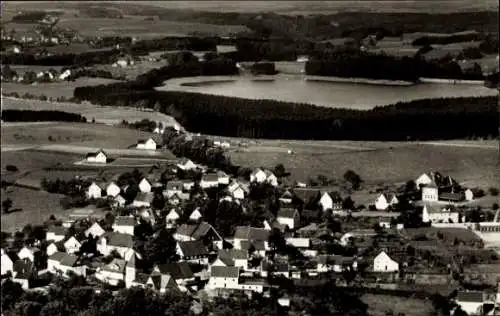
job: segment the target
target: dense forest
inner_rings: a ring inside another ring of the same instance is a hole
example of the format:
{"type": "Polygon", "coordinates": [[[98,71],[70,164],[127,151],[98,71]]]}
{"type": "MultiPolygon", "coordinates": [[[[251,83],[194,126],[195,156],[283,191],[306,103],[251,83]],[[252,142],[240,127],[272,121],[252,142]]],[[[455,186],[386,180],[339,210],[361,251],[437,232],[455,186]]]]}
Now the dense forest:
{"type": "Polygon", "coordinates": [[[113,84],[90,87],[80,87],[75,89],[74,94],[75,98],[109,106],[134,106],[137,102],[172,116],[188,130],[208,134],[241,137],[297,139],[339,139],[362,140],[423,140],[498,136],[497,97],[467,98],[455,98],[420,100],[377,108],[369,111],[330,108],[269,100],[256,100],[182,92],[149,90],[144,86],[135,86],[140,89],[131,90],[132,84],[113,84]]]}
{"type": "Polygon", "coordinates": [[[2,121],[9,122],[31,122],[52,121],[75,122],[86,122],[86,118],[78,114],[73,113],[69,113],[61,111],[55,111],[43,110],[39,111],[29,110],[15,110],[2,110],[1,115],[2,121]]]}
{"type": "Polygon", "coordinates": [[[23,53],[17,54],[13,53],[7,54],[2,54],[2,64],[30,65],[53,66],[82,66],[96,64],[110,64],[116,61],[116,60],[120,55],[120,51],[116,49],[110,49],[108,50],[92,51],[81,53],[69,53],[53,55],[36,55],[32,53],[23,53]]]}

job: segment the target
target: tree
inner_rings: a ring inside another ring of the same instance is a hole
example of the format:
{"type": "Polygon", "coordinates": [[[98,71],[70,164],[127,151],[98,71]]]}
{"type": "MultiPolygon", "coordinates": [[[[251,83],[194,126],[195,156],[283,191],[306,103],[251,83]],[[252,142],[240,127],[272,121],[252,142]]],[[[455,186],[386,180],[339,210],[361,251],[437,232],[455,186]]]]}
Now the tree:
{"type": "Polygon", "coordinates": [[[354,208],[354,202],[350,196],[348,196],[343,200],[342,205],[343,209],[349,210],[353,210],[354,208]]]}
{"type": "Polygon", "coordinates": [[[351,170],[348,170],[344,175],[344,180],[352,184],[353,189],[358,190],[362,182],[363,182],[361,178],[358,174],[351,170]]]}
{"type": "Polygon", "coordinates": [[[499,192],[499,190],[498,189],[494,187],[490,187],[488,191],[489,191],[490,195],[494,196],[498,196],[499,192]]]}
{"type": "Polygon", "coordinates": [[[13,172],[17,172],[18,170],[18,168],[14,165],[8,165],[5,167],[6,171],[13,172]]]}
{"type": "Polygon", "coordinates": [[[417,187],[415,181],[411,180],[410,180],[406,182],[405,186],[404,191],[406,194],[411,193],[417,191],[417,187]]]}
{"type": "Polygon", "coordinates": [[[273,171],[276,177],[278,178],[282,178],[286,176],[287,176],[286,170],[283,164],[279,164],[275,166],[273,171]]]}
{"type": "Polygon", "coordinates": [[[155,263],[159,263],[174,262],[178,260],[178,257],[176,253],[176,241],[173,237],[169,231],[164,228],[148,239],[144,245],[143,256],[146,262],[152,265],[155,263]]]}
{"type": "Polygon", "coordinates": [[[13,201],[9,198],[5,199],[7,200],[2,201],[2,207],[4,212],[7,213],[8,213],[13,205],[13,201]]]}
{"type": "Polygon", "coordinates": [[[284,253],[284,250],[286,246],[286,242],[284,237],[280,230],[276,228],[273,228],[268,238],[269,245],[273,250],[275,252],[280,253],[284,253]]]}

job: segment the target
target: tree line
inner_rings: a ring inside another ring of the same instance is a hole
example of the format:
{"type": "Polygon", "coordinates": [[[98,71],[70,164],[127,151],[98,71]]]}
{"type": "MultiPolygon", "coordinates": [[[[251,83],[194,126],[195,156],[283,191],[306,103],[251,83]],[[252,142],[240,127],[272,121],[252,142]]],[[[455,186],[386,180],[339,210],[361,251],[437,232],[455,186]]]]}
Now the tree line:
{"type": "Polygon", "coordinates": [[[97,64],[112,64],[120,55],[120,50],[114,49],[108,49],[110,50],[91,51],[80,53],[66,53],[51,55],[37,55],[33,53],[23,52],[18,54],[12,53],[6,53],[2,54],[2,63],[5,64],[28,65],[55,66],[71,66],[80,65],[78,66],[97,64]]]}
{"type": "Polygon", "coordinates": [[[480,97],[425,99],[375,108],[367,111],[342,108],[331,108],[271,100],[254,100],[176,91],[152,91],[134,82],[123,85],[104,85],[92,87],[79,87],[74,90],[74,98],[109,106],[129,106],[143,99],[145,106],[172,116],[188,130],[205,134],[235,137],[334,140],[342,139],[357,140],[391,140],[395,141],[445,139],[479,137],[496,137],[498,133],[497,97],[480,97]],[[135,85],[139,90],[130,90],[135,85]]]}
{"type": "Polygon", "coordinates": [[[86,118],[78,114],[59,111],[43,110],[39,111],[35,110],[19,110],[10,109],[6,110],[2,110],[1,115],[1,119],[6,122],[29,122],[52,121],[75,122],[86,122],[86,118]]]}

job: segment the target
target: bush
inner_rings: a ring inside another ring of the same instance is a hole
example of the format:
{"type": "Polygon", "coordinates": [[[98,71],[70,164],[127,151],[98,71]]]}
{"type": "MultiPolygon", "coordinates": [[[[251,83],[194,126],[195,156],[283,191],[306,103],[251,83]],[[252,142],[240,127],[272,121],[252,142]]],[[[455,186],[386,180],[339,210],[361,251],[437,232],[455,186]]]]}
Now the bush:
{"type": "Polygon", "coordinates": [[[14,165],[8,165],[5,167],[6,171],[13,172],[17,172],[18,170],[18,168],[14,165]]]}
{"type": "Polygon", "coordinates": [[[498,189],[494,187],[490,187],[489,190],[490,195],[494,196],[498,196],[499,192],[499,190],[498,189]]]}

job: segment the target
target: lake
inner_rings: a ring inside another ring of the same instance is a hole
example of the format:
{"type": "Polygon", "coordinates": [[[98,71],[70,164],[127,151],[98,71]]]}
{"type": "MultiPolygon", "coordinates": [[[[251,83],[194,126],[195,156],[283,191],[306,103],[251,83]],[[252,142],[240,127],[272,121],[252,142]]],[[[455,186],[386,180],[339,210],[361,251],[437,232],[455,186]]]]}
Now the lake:
{"type": "Polygon", "coordinates": [[[272,77],[235,77],[208,77],[180,78],[168,80],[165,85],[156,89],[166,91],[181,91],[255,99],[271,99],[291,102],[315,104],[320,106],[359,109],[367,110],[379,105],[385,105],[421,99],[449,97],[492,96],[498,95],[498,90],[490,89],[478,84],[446,84],[430,83],[407,86],[359,84],[344,82],[313,81],[305,80],[300,76],[279,75],[272,77]]]}

